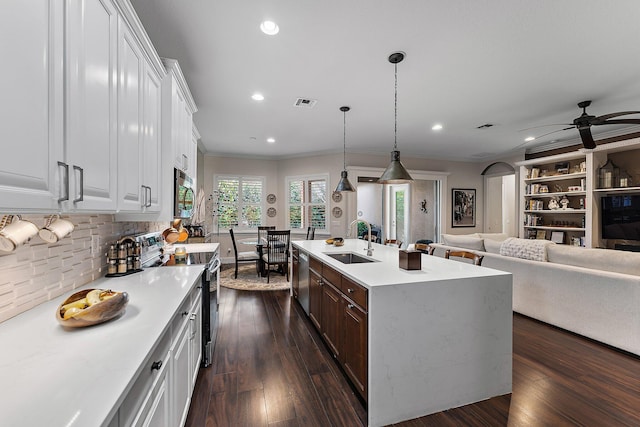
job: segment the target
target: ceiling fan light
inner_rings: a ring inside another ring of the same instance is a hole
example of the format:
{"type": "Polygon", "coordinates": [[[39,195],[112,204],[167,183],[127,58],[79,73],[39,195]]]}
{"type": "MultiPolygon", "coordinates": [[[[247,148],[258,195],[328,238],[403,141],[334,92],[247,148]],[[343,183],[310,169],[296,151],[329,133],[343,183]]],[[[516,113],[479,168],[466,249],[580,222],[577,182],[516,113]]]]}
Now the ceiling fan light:
{"type": "Polygon", "coordinates": [[[412,178],[406,169],[402,164],[400,160],[400,151],[391,151],[391,162],[378,180],[378,183],[387,184],[400,184],[413,182],[412,178]]]}

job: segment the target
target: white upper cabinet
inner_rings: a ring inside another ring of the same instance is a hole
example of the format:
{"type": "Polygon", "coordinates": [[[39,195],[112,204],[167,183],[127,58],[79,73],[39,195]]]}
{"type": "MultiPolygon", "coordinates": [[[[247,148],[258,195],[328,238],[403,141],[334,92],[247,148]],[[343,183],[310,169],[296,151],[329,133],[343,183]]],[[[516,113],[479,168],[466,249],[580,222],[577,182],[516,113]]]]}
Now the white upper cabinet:
{"type": "Polygon", "coordinates": [[[168,73],[163,83],[163,104],[169,107],[163,115],[163,125],[166,132],[165,136],[171,135],[165,147],[173,152],[173,167],[181,170],[191,177],[195,177],[197,163],[192,149],[193,145],[193,135],[192,131],[193,121],[193,114],[198,111],[181,70],[177,61],[165,58],[163,60],[168,73]]]}
{"type": "Polygon", "coordinates": [[[5,151],[0,158],[0,212],[11,213],[34,211],[47,212],[160,212],[162,196],[162,173],[173,177],[173,171],[162,167],[161,122],[162,83],[166,71],[129,1],[125,0],[7,0],[0,2],[0,35],[3,39],[3,57],[11,64],[0,71],[0,85],[3,95],[1,110],[0,133],[5,151]]]}
{"type": "Polygon", "coordinates": [[[117,181],[117,103],[118,15],[114,4],[108,0],[69,0],[67,9],[66,84],[67,92],[66,123],[66,156],[64,160],[69,175],[68,200],[63,203],[66,210],[114,211],[116,207],[117,181]]]}
{"type": "Polygon", "coordinates": [[[166,71],[146,34],[129,3],[120,1],[123,16],[120,20],[119,29],[119,45],[118,116],[118,165],[119,169],[118,190],[118,212],[155,213],[159,212],[161,199],[168,196],[161,193],[161,173],[173,174],[171,170],[165,172],[161,167],[161,83],[166,71]]]}
{"type": "MultiPolygon", "coordinates": [[[[171,198],[171,194],[162,195],[161,190],[162,156],[161,137],[161,81],[160,77],[150,65],[146,65],[144,77],[144,106],[143,125],[144,129],[143,134],[143,175],[142,184],[145,190],[144,201],[144,210],[147,212],[156,212],[160,211],[162,197],[166,197],[171,198]]],[[[164,173],[171,173],[170,170],[164,173]]]]}
{"type": "Polygon", "coordinates": [[[2,56],[6,65],[0,68],[0,91],[2,98],[0,105],[0,133],[2,152],[0,156],[0,209],[4,212],[16,212],[16,208],[29,209],[57,209],[59,194],[57,160],[63,160],[63,21],[63,3],[57,0],[3,0],[0,4],[0,35],[2,39],[2,56]]]}
{"type": "Polygon", "coordinates": [[[119,61],[118,96],[118,164],[119,168],[118,189],[118,210],[137,211],[141,210],[144,205],[145,189],[141,187],[142,183],[142,167],[141,169],[143,142],[143,83],[144,63],[141,50],[132,33],[124,21],[120,19],[120,40],[118,57],[119,61]]]}

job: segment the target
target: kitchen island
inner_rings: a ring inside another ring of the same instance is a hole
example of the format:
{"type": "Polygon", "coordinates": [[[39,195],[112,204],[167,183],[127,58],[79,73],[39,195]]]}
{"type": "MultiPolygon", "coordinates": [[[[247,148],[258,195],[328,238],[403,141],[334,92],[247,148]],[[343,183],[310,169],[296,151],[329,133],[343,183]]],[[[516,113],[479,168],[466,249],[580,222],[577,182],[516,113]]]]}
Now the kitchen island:
{"type": "MultiPolygon", "coordinates": [[[[372,262],[345,264],[329,256],[333,253],[355,253],[366,256],[366,240],[348,239],[342,247],[329,246],[323,241],[293,241],[294,247],[319,261],[325,270],[340,273],[343,283],[351,281],[366,288],[367,331],[366,396],[369,426],[380,426],[418,417],[509,393],[512,385],[512,277],[510,273],[427,255],[421,255],[421,270],[406,270],[399,268],[398,248],[373,244],[372,262]]],[[[347,293],[344,297],[349,308],[357,304],[347,293]]],[[[320,331],[324,338],[332,332],[320,331]]]]}
{"type": "MultiPolygon", "coordinates": [[[[123,277],[102,278],[25,312],[0,324],[0,376],[2,383],[0,394],[0,426],[7,427],[44,426],[67,427],[115,426],[129,424],[125,413],[134,414],[144,395],[137,379],[160,371],[150,371],[148,367],[149,357],[158,351],[159,356],[154,362],[162,361],[159,367],[170,371],[172,361],[166,358],[170,342],[185,322],[181,312],[191,305],[190,296],[199,297],[201,291],[197,288],[204,268],[200,265],[166,268],[153,268],[123,277]],[[101,324],[84,328],[68,329],[57,323],[55,316],[56,308],[70,294],[84,288],[101,288],[128,292],[129,302],[123,316],[101,324]]],[[[180,415],[167,412],[161,415],[177,419],[180,415]]],[[[179,425],[167,420],[166,425],[179,425]]],[[[201,345],[198,338],[197,347],[201,345]]]]}

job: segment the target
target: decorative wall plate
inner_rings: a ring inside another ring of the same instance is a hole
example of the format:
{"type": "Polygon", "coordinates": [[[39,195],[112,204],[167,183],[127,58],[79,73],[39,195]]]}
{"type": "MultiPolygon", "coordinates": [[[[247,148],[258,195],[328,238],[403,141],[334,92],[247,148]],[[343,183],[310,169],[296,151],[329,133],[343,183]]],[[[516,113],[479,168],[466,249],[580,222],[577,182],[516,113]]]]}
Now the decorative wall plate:
{"type": "Polygon", "coordinates": [[[269,207],[267,211],[267,216],[270,217],[275,217],[277,213],[276,209],[272,207],[269,207]]]}
{"type": "Polygon", "coordinates": [[[266,199],[269,204],[272,204],[276,202],[276,195],[274,194],[269,194],[266,199]]]}
{"type": "Polygon", "coordinates": [[[341,192],[333,192],[332,197],[333,201],[337,203],[339,203],[342,199],[343,196],[341,192]]]}
{"type": "Polygon", "coordinates": [[[343,212],[341,208],[339,207],[335,207],[332,209],[332,213],[335,218],[339,218],[341,217],[343,212]]]}

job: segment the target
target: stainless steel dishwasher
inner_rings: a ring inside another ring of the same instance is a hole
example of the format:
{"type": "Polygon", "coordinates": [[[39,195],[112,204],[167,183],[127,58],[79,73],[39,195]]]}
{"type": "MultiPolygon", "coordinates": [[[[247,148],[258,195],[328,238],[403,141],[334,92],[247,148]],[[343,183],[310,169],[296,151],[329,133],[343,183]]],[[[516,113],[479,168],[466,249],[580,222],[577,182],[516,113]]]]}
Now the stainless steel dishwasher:
{"type": "Polygon", "coordinates": [[[299,281],[299,291],[298,300],[305,312],[309,315],[309,255],[301,250],[298,257],[299,281]]]}

